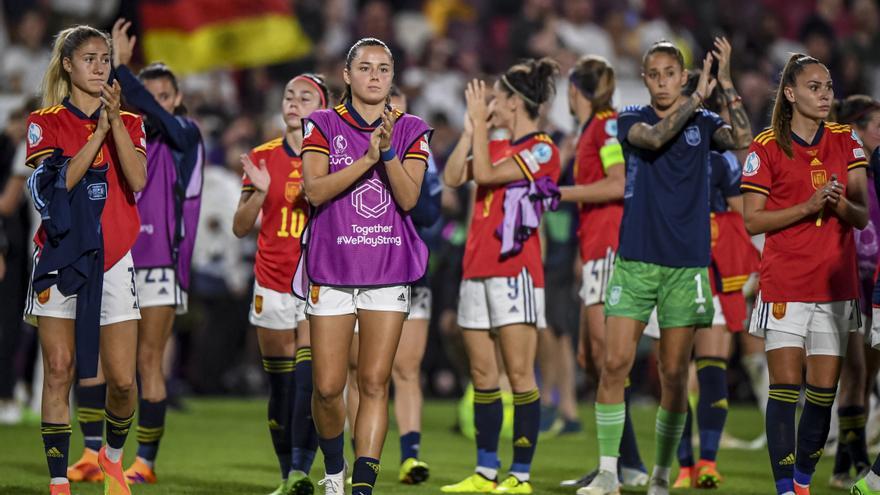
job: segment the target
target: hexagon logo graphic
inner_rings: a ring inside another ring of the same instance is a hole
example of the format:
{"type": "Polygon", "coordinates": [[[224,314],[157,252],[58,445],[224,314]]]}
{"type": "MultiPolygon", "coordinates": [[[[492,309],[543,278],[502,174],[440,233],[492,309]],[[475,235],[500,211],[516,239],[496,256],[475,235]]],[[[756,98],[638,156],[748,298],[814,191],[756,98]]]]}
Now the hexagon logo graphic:
{"type": "Polygon", "coordinates": [[[368,180],[352,192],[352,204],[355,208],[356,212],[363,217],[369,219],[378,218],[385,214],[388,208],[391,204],[391,198],[381,181],[374,178],[368,180]]]}

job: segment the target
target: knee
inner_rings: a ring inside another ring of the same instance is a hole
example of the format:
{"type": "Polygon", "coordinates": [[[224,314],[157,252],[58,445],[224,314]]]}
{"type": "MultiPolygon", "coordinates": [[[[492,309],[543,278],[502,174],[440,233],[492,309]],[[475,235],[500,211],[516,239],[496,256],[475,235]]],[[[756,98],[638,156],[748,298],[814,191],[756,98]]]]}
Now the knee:
{"type": "Polygon", "coordinates": [[[486,389],[498,387],[499,378],[498,371],[495,367],[490,368],[488,367],[476,366],[472,364],[471,369],[471,374],[474,385],[477,389],[486,389]]]}
{"type": "Polygon", "coordinates": [[[365,399],[382,399],[387,397],[388,393],[388,378],[365,373],[359,375],[359,392],[362,400],[365,399]]]}
{"type": "Polygon", "coordinates": [[[530,366],[522,369],[508,369],[507,373],[512,387],[514,391],[527,391],[535,388],[535,378],[534,371],[530,366]]]}
{"type": "Polygon", "coordinates": [[[314,380],[313,396],[317,402],[328,404],[336,401],[341,400],[344,389],[344,383],[340,384],[334,383],[327,380],[314,380]]]}
{"type": "Polygon", "coordinates": [[[660,365],[660,371],[661,379],[665,385],[686,387],[688,378],[689,368],[688,363],[672,363],[660,365]]]}
{"type": "Polygon", "coordinates": [[[631,361],[627,356],[617,353],[606,352],[603,359],[599,362],[602,362],[601,373],[603,379],[618,380],[625,380],[630,371],[631,361]]]}
{"type": "Polygon", "coordinates": [[[107,383],[107,391],[108,395],[121,400],[127,399],[136,389],[136,384],[133,376],[127,377],[116,377],[108,378],[107,383]]]}
{"type": "Polygon", "coordinates": [[[45,379],[47,384],[51,386],[62,386],[71,384],[74,376],[73,358],[72,354],[66,353],[58,353],[44,357],[46,364],[45,379]]]}
{"type": "Polygon", "coordinates": [[[418,365],[414,365],[406,362],[395,362],[392,369],[392,376],[396,384],[404,383],[406,384],[410,384],[419,380],[420,370],[418,365]]]}

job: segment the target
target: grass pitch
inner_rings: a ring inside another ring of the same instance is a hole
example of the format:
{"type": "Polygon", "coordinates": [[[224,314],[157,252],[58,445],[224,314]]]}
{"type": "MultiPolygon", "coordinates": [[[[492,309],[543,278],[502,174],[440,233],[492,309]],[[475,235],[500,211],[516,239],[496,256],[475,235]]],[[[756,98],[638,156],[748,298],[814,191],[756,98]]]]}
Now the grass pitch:
{"type": "MultiPolygon", "coordinates": [[[[279,473],[265,422],[265,399],[199,399],[187,401],[187,412],[169,414],[157,465],[158,485],[133,487],[132,494],[250,494],[259,495],[271,492],[279,481],[279,473]]],[[[424,413],[421,457],[431,466],[431,479],[421,486],[400,485],[396,482],[399,452],[396,431],[392,425],[383,455],[377,494],[439,494],[441,485],[456,482],[472,473],[475,451],[473,443],[452,430],[457,408],[455,402],[427,402],[424,413]]],[[[573,494],[574,490],[558,487],[560,480],[579,476],[597,463],[593,409],[583,406],[581,415],[586,430],[580,434],[540,439],[532,473],[536,494],[573,494]]],[[[48,475],[38,425],[0,427],[0,495],[42,495],[48,493],[48,475]]],[[[722,450],[717,461],[726,480],[716,494],[766,494],[775,492],[766,451],[742,451],[722,450]]],[[[757,408],[733,407],[729,416],[727,430],[738,437],[750,439],[761,433],[763,421],[757,408]]],[[[654,407],[636,407],[634,417],[643,458],[650,467],[653,457],[654,407]]],[[[826,488],[832,461],[827,455],[819,465],[812,491],[814,495],[843,493],[826,488]]],[[[102,494],[102,485],[74,484],[72,494],[97,495],[102,494]]],[[[82,448],[81,437],[75,424],[71,443],[71,463],[78,458],[82,448]]],[[[125,466],[133,460],[137,448],[133,427],[126,447],[125,466]]],[[[505,468],[511,460],[510,440],[502,440],[500,455],[505,468]]],[[[320,453],[311,474],[316,481],[324,471],[320,453]]],[[[676,490],[681,494],[698,493],[694,490],[676,490]]],[[[351,463],[351,453],[347,449],[347,457],[351,463]]]]}

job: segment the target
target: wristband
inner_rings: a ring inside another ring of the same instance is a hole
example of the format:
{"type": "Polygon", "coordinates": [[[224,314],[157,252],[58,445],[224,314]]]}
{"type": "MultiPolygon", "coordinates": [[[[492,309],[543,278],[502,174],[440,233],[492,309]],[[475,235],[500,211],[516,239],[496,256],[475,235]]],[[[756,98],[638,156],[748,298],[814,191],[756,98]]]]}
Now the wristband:
{"type": "Polygon", "coordinates": [[[392,160],[396,157],[396,153],[393,147],[392,147],[387,150],[380,153],[380,157],[383,162],[388,162],[392,160]]]}

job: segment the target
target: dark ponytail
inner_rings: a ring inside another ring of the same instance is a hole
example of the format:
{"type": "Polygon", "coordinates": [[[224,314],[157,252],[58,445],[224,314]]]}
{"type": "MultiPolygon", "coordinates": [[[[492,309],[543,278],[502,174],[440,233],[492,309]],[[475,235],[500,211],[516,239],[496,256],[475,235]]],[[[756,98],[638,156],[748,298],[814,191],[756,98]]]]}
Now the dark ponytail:
{"type": "Polygon", "coordinates": [[[797,53],[792,55],[782,70],[771,120],[771,125],[778,145],[788,157],[792,158],[791,122],[793,115],[793,106],[786,98],[784,92],[785,87],[795,87],[797,77],[808,65],[817,64],[823,65],[816,58],[797,53]]]}
{"type": "Polygon", "coordinates": [[[510,68],[501,76],[501,87],[510,95],[515,94],[523,101],[529,117],[534,119],[538,117],[540,106],[551,99],[555,94],[555,79],[559,72],[559,66],[554,60],[546,57],[539,59],[529,59],[510,68]]]}
{"type": "MultiPolygon", "coordinates": [[[[393,56],[387,45],[382,41],[376,38],[370,37],[366,37],[359,40],[352,45],[347,54],[345,62],[345,69],[350,72],[353,61],[357,56],[362,47],[377,46],[382,47],[387,52],[393,63],[393,56]]],[[[346,103],[351,101],[352,95],[350,85],[346,84],[342,98],[340,103],[346,103]]]]}
{"type": "Polygon", "coordinates": [[[615,77],[614,70],[608,61],[602,57],[590,55],[582,57],[570,71],[569,79],[582,95],[590,101],[594,113],[612,109],[612,99],[615,88],[615,77]]]}

